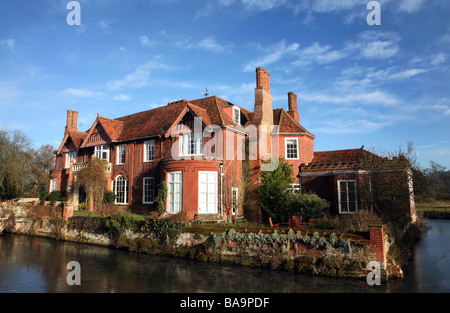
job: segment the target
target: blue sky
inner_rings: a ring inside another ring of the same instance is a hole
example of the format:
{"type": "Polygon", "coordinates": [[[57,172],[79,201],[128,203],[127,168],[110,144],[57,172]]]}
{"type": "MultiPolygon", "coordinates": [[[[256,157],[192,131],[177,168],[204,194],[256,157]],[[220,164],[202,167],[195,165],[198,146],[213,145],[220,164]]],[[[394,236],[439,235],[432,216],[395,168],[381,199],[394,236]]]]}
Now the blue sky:
{"type": "Polygon", "coordinates": [[[303,126],[316,135],[315,151],[365,147],[392,151],[412,140],[422,167],[428,167],[431,159],[450,169],[450,3],[445,0],[381,0],[381,25],[368,25],[366,18],[369,13],[366,0],[219,0],[215,1],[197,0],[81,0],[81,25],[68,25],[66,18],[69,13],[66,0],[0,1],[0,127],[21,130],[30,137],[36,147],[48,142],[57,148],[63,137],[67,109],[79,111],[79,130],[88,130],[97,115],[114,118],[161,106],[178,99],[199,99],[205,91],[253,111],[256,67],[262,66],[270,72],[274,108],[287,108],[287,92],[292,91],[298,94],[300,119],[303,126]]]}

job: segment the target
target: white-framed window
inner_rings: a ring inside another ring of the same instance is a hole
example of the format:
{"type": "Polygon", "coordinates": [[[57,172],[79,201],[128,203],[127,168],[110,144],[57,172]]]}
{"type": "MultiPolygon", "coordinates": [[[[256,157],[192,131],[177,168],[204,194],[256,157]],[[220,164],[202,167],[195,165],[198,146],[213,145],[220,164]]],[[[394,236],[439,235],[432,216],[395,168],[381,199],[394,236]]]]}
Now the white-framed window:
{"type": "Polygon", "coordinates": [[[338,197],[339,213],[342,214],[350,214],[358,212],[357,201],[357,189],[356,180],[337,180],[338,193],[338,197]]]}
{"type": "Polygon", "coordinates": [[[95,146],[95,157],[98,159],[106,160],[108,163],[110,159],[110,147],[106,145],[102,145],[100,146],[95,146]]]}
{"type": "Polygon", "coordinates": [[[204,144],[203,139],[203,133],[191,133],[187,134],[184,134],[180,135],[180,156],[195,155],[203,155],[203,148],[204,144]]]}
{"type": "Polygon", "coordinates": [[[154,160],[154,140],[149,140],[144,142],[144,162],[149,162],[154,160]]]}
{"type": "Polygon", "coordinates": [[[285,138],[285,153],[286,159],[291,160],[295,160],[299,159],[298,144],[298,138],[285,138]]]}
{"type": "Polygon", "coordinates": [[[154,188],[154,178],[152,177],[147,177],[143,178],[143,204],[153,204],[155,195],[154,188]]]}
{"type": "Polygon", "coordinates": [[[128,198],[129,180],[124,177],[123,175],[118,175],[120,176],[117,176],[114,182],[114,191],[116,195],[116,198],[115,203],[118,204],[128,204],[128,198]]]}
{"type": "Polygon", "coordinates": [[[299,193],[301,192],[300,188],[300,184],[290,184],[290,187],[289,185],[288,190],[294,193],[299,193]]]}
{"type": "Polygon", "coordinates": [[[56,191],[57,191],[57,179],[51,179],[50,183],[50,187],[49,192],[56,191]]]}
{"type": "Polygon", "coordinates": [[[116,163],[117,164],[124,164],[125,162],[125,144],[122,144],[117,146],[116,163]]]}
{"type": "Polygon", "coordinates": [[[199,186],[198,213],[201,214],[214,214],[218,213],[218,173],[214,171],[199,171],[199,178],[198,182],[199,186]]]}
{"type": "Polygon", "coordinates": [[[75,151],[73,152],[68,152],[66,155],[66,157],[65,168],[69,168],[71,163],[71,160],[73,160],[73,163],[76,163],[77,157],[77,152],[75,151]]]}
{"type": "Polygon", "coordinates": [[[232,198],[231,196],[232,206],[232,215],[236,215],[237,211],[238,211],[239,201],[239,191],[238,187],[233,187],[231,188],[231,192],[232,198]]]}
{"type": "Polygon", "coordinates": [[[235,123],[240,125],[241,123],[240,112],[240,108],[236,106],[234,106],[233,109],[233,120],[235,123]]]}
{"type": "Polygon", "coordinates": [[[174,214],[182,212],[182,171],[175,171],[173,172],[168,172],[168,178],[167,182],[168,186],[167,201],[167,213],[174,214]]]}

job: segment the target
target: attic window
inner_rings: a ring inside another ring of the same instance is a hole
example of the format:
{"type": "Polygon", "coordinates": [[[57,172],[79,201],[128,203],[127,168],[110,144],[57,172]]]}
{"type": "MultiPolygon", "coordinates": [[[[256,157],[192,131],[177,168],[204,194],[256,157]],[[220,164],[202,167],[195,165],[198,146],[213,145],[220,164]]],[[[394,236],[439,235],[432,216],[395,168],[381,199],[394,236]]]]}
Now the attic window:
{"type": "Polygon", "coordinates": [[[239,124],[241,124],[240,113],[240,108],[236,106],[234,106],[233,109],[233,119],[234,123],[241,125],[239,124]]]}

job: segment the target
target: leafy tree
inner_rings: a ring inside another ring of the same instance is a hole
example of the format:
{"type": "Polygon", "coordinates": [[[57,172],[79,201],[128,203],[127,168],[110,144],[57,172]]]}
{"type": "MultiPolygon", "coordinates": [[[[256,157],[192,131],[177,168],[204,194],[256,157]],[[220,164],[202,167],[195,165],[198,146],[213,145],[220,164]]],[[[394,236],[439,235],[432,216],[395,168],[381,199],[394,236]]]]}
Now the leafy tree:
{"type": "Polygon", "coordinates": [[[93,211],[94,203],[101,203],[103,198],[104,192],[107,187],[107,181],[105,177],[105,167],[107,163],[105,160],[97,159],[98,158],[93,158],[88,162],[87,166],[81,169],[78,174],[76,182],[77,187],[84,187],[88,200],[88,206],[90,211],[93,211]]]}
{"type": "Polygon", "coordinates": [[[284,159],[280,158],[278,167],[273,171],[269,171],[261,172],[261,183],[257,190],[258,191],[261,208],[272,217],[279,217],[284,215],[285,207],[285,194],[294,180],[292,167],[284,159]]]}
{"type": "Polygon", "coordinates": [[[20,131],[16,130],[11,132],[5,129],[0,130],[0,198],[5,199],[12,199],[22,195],[25,189],[26,179],[30,170],[30,157],[27,152],[30,146],[30,139],[20,131]]]}

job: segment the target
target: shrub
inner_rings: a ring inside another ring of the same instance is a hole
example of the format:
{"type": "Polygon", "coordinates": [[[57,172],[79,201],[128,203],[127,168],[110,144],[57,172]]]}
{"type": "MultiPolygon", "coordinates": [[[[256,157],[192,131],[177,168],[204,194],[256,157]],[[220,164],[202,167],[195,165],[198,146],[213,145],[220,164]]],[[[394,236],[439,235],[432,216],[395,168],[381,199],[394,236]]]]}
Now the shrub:
{"type": "Polygon", "coordinates": [[[39,199],[41,203],[47,200],[48,195],[49,195],[47,191],[42,191],[39,195],[39,199]]]}
{"type": "Polygon", "coordinates": [[[109,191],[105,193],[103,199],[103,203],[115,203],[116,198],[116,194],[112,191],[109,191]]]}
{"type": "Polygon", "coordinates": [[[286,192],[284,201],[285,205],[284,216],[301,215],[305,219],[314,219],[321,218],[327,215],[329,206],[325,200],[312,193],[306,194],[302,194],[290,192],[286,192]]]}
{"type": "Polygon", "coordinates": [[[157,195],[155,199],[159,213],[161,213],[165,212],[165,202],[167,195],[167,186],[165,182],[161,182],[158,186],[158,188],[157,195]]]}
{"type": "Polygon", "coordinates": [[[185,224],[169,219],[156,219],[146,218],[142,223],[141,221],[140,231],[147,233],[154,233],[161,243],[165,241],[165,240],[169,240],[170,243],[174,243],[178,237],[181,231],[185,224]]]}
{"type": "Polygon", "coordinates": [[[340,232],[364,232],[369,230],[370,226],[375,225],[383,225],[381,217],[377,214],[366,210],[361,210],[357,213],[330,218],[323,218],[319,220],[314,221],[313,226],[316,229],[332,229],[336,230],[340,232]]]}
{"type": "Polygon", "coordinates": [[[81,204],[80,202],[78,206],[79,210],[85,210],[89,207],[88,206],[87,202],[82,202],[81,204]]]}
{"type": "Polygon", "coordinates": [[[53,191],[48,195],[47,200],[50,201],[52,203],[57,202],[55,201],[60,201],[61,199],[61,195],[62,195],[61,191],[53,191]]]}
{"type": "Polygon", "coordinates": [[[105,224],[104,224],[106,228],[108,233],[113,240],[117,241],[119,238],[124,232],[132,227],[136,221],[133,217],[133,216],[125,214],[114,214],[116,215],[112,215],[105,218],[105,224]]]}
{"type": "Polygon", "coordinates": [[[96,204],[94,207],[94,212],[98,215],[96,216],[104,217],[115,214],[121,211],[121,207],[116,205],[112,203],[103,203],[99,204],[96,204]]]}

